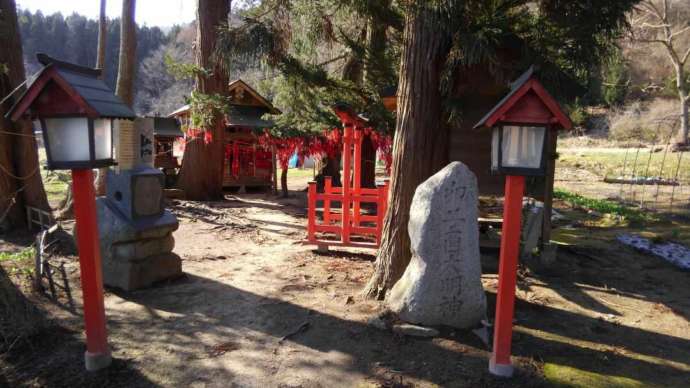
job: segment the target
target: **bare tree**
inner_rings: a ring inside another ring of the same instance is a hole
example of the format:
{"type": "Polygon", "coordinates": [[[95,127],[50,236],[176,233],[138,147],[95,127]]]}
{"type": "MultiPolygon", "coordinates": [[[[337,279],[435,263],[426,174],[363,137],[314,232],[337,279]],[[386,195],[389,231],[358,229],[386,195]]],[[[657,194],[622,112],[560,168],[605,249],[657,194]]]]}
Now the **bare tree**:
{"type": "Polygon", "coordinates": [[[678,1],[668,0],[643,0],[634,8],[630,18],[630,22],[633,40],[644,43],[657,44],[664,47],[673,66],[675,72],[676,84],[680,106],[680,119],[681,125],[677,140],[677,145],[687,145],[689,132],[688,113],[688,106],[690,98],[686,73],[686,66],[690,53],[690,40],[685,39],[686,44],[683,43],[681,38],[690,34],[690,22],[687,18],[679,17],[680,4],[686,4],[685,0],[678,1]]]}

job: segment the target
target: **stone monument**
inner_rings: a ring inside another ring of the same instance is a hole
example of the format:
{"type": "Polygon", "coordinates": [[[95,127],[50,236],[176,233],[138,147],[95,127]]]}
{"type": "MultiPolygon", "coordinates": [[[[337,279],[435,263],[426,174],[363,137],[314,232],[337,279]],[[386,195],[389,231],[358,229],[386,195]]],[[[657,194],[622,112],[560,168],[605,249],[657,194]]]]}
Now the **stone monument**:
{"type": "Polygon", "coordinates": [[[388,307],[404,321],[424,325],[444,325],[460,328],[476,327],[486,315],[486,299],[482,285],[478,230],[478,202],[476,176],[461,162],[453,162],[417,187],[410,210],[410,218],[408,228],[413,256],[401,279],[395,284],[387,298],[388,307]]]}
{"type": "Polygon", "coordinates": [[[105,285],[120,288],[127,291],[147,287],[156,282],[181,275],[181,258],[173,253],[174,241],[172,233],[179,225],[175,216],[164,208],[164,198],[163,194],[164,174],[153,167],[153,121],[149,119],[137,119],[133,124],[122,121],[117,123],[116,132],[120,135],[116,138],[118,167],[108,172],[106,184],[106,196],[97,199],[98,218],[103,272],[103,281],[105,285]]]}

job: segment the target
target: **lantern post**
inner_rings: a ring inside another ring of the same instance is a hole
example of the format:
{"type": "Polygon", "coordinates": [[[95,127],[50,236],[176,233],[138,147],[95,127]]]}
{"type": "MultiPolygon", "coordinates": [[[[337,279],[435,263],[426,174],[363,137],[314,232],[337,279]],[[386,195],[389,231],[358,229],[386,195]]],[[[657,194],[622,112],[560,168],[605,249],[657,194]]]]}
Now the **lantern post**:
{"type": "Polygon", "coordinates": [[[514,312],[518,257],[520,249],[522,207],[526,176],[545,177],[547,161],[556,156],[548,153],[556,151],[546,149],[552,136],[557,136],[556,128],[571,128],[572,124],[553,97],[549,95],[536,77],[533,66],[512,83],[510,92],[476,124],[475,128],[483,127],[492,129],[491,148],[491,162],[492,172],[505,175],[505,192],[499,263],[499,275],[494,326],[493,349],[488,369],[494,376],[509,377],[514,373],[511,358],[512,324],[514,312]]]}
{"type": "Polygon", "coordinates": [[[114,165],[113,150],[113,127],[115,119],[134,120],[135,114],[99,77],[102,71],[59,61],[42,54],[37,54],[38,60],[43,66],[23,92],[17,91],[5,98],[12,98],[13,105],[5,116],[14,121],[27,117],[40,121],[47,157],[47,168],[51,170],[71,170],[73,182],[73,193],[83,301],[84,324],[86,337],[85,367],[91,372],[111,365],[111,358],[107,337],[100,249],[94,188],[93,169],[114,165]]]}

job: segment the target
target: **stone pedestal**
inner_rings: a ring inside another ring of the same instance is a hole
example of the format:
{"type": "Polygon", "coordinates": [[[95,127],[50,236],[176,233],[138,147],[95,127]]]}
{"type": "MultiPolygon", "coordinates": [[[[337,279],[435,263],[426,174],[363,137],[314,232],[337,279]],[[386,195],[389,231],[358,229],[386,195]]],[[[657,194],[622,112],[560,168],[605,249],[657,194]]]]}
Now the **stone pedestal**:
{"type": "Polygon", "coordinates": [[[147,287],[156,282],[181,275],[181,258],[173,253],[174,243],[172,232],[177,229],[179,225],[175,215],[165,210],[161,216],[145,217],[130,221],[106,198],[98,198],[97,202],[104,285],[120,288],[127,291],[147,287]]]}

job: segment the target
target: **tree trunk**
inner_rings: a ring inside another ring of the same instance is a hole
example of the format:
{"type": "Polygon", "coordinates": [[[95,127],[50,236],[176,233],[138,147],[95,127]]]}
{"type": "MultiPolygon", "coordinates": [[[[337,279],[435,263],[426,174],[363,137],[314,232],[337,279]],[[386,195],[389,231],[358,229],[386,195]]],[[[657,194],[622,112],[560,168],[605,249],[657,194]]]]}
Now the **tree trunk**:
{"type": "MultiPolygon", "coordinates": [[[[178,184],[185,192],[187,199],[196,200],[214,200],[223,198],[222,174],[223,172],[225,131],[222,114],[218,114],[215,120],[215,125],[211,128],[202,128],[206,131],[210,131],[211,136],[210,141],[206,142],[201,137],[189,140],[185,148],[178,184]]],[[[216,33],[219,27],[227,23],[228,16],[230,9],[230,0],[198,0],[197,12],[196,65],[202,68],[212,70],[212,75],[207,77],[202,74],[197,75],[196,91],[205,94],[227,94],[228,77],[226,73],[218,63],[212,63],[211,56],[215,50],[216,40],[216,33]]]]}
{"type": "MultiPolygon", "coordinates": [[[[6,112],[14,101],[6,101],[0,108],[0,227],[4,226],[11,229],[25,225],[25,206],[32,206],[43,210],[50,211],[39,168],[37,148],[31,121],[23,119],[13,123],[4,117],[6,112]]],[[[14,0],[0,0],[0,66],[0,96],[6,96],[25,80],[25,76],[22,49],[17,20],[16,6],[14,0]]]]}
{"type": "Polygon", "coordinates": [[[122,12],[120,36],[120,46],[118,70],[118,75],[116,83],[116,93],[125,103],[131,107],[134,101],[135,60],[137,43],[136,38],[135,10],[136,6],[136,0],[123,0],[122,5],[122,12]]]}
{"type": "MultiPolygon", "coordinates": [[[[378,91],[384,87],[389,85],[395,80],[391,80],[392,74],[387,73],[386,58],[385,54],[387,42],[386,37],[386,31],[389,26],[383,23],[374,16],[370,16],[367,24],[366,39],[366,44],[367,50],[363,68],[363,79],[367,86],[371,87],[378,91]]],[[[362,167],[360,183],[361,187],[370,188],[375,188],[376,154],[376,150],[369,136],[365,136],[363,140],[361,151],[362,167]]],[[[381,0],[384,7],[390,7],[391,0],[381,0]]]]}
{"type": "Polygon", "coordinates": [[[689,127],[688,118],[688,103],[687,96],[684,92],[679,92],[680,112],[680,126],[677,139],[677,144],[683,146],[687,146],[688,144],[689,127]]]}
{"type": "Polygon", "coordinates": [[[448,45],[439,29],[441,24],[437,19],[437,15],[420,1],[406,15],[402,60],[399,78],[399,91],[396,129],[393,148],[393,159],[388,211],[384,220],[382,239],[375,264],[375,271],[364,290],[365,296],[383,299],[385,294],[402,275],[411,258],[410,245],[407,227],[409,218],[409,210],[416,187],[447,163],[448,132],[443,115],[440,88],[440,72],[448,45]]]}
{"type": "Polygon", "coordinates": [[[370,136],[364,136],[361,149],[361,174],[360,183],[362,188],[375,188],[376,186],[375,176],[376,168],[376,150],[370,136]]]}
{"type": "Polygon", "coordinates": [[[676,79],[679,97],[680,107],[680,127],[678,135],[677,143],[684,146],[688,146],[689,125],[688,120],[688,94],[685,83],[685,77],[683,65],[676,65],[676,79]]]}
{"type": "Polygon", "coordinates": [[[324,186],[326,177],[331,177],[333,186],[342,186],[340,170],[341,154],[339,153],[332,157],[328,156],[324,156],[320,162],[318,166],[318,173],[314,180],[317,182],[317,190],[322,193],[324,186]]]}
{"type": "MultiPolygon", "coordinates": [[[[97,51],[96,68],[102,71],[100,79],[104,79],[105,71],[106,36],[106,16],[105,12],[106,4],[106,0],[101,0],[100,3],[99,29],[97,51]]],[[[106,189],[106,176],[108,168],[99,168],[95,184],[96,195],[100,196],[105,195],[106,189]]]]}
{"type": "Polygon", "coordinates": [[[289,196],[289,192],[287,182],[288,168],[286,167],[281,169],[281,178],[280,176],[281,186],[282,196],[283,198],[287,198],[289,196]]]}

